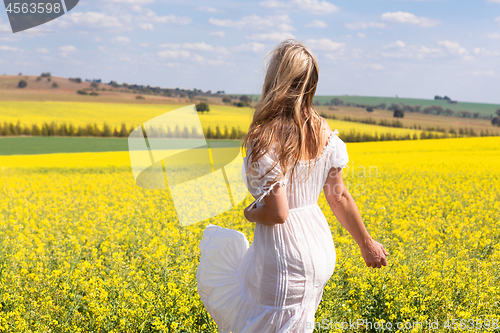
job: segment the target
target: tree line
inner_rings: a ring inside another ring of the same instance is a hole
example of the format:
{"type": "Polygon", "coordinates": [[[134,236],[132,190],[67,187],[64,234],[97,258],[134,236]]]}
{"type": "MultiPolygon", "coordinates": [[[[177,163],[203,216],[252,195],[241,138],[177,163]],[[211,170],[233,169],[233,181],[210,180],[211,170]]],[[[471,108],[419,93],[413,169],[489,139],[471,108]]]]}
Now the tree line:
{"type": "MultiPolygon", "coordinates": [[[[9,122],[0,123],[0,136],[53,136],[76,137],[108,137],[127,138],[130,134],[137,126],[133,126],[127,127],[124,123],[120,126],[109,126],[105,121],[102,126],[98,126],[96,123],[83,126],[76,126],[64,123],[58,124],[54,122],[49,123],[45,123],[40,126],[35,124],[31,126],[22,125],[19,120],[16,124],[9,122]]],[[[354,130],[340,133],[339,137],[346,142],[409,140],[444,138],[471,136],[498,136],[499,134],[482,130],[478,133],[471,128],[461,128],[457,131],[451,129],[447,132],[443,129],[430,127],[419,133],[410,134],[382,133],[371,133],[359,132],[354,130]]],[[[218,125],[214,127],[210,126],[203,130],[204,139],[225,139],[238,140],[243,139],[246,133],[238,126],[229,128],[227,125],[223,126],[218,125]]],[[[150,128],[147,133],[149,138],[159,137],[166,138],[203,138],[194,126],[190,131],[185,125],[182,129],[177,125],[173,128],[167,127],[164,129],[154,131],[150,128]]]]}
{"type": "MultiPolygon", "coordinates": [[[[460,128],[456,130],[452,127],[448,130],[439,126],[435,127],[431,126],[430,127],[422,128],[420,125],[414,124],[415,125],[407,128],[412,129],[416,129],[425,131],[430,132],[440,132],[449,135],[445,137],[478,136],[499,136],[498,132],[492,132],[488,131],[488,129],[477,132],[471,127],[460,128]]],[[[380,126],[400,128],[404,128],[403,123],[398,120],[392,120],[392,121],[384,119],[379,120],[378,122],[370,117],[362,118],[352,118],[349,116],[345,116],[341,118],[334,115],[329,115],[322,113],[320,115],[325,118],[332,119],[336,119],[344,121],[355,122],[376,125],[380,126]]],[[[369,141],[378,141],[376,140],[366,140],[369,141]]],[[[429,136],[427,134],[423,136],[429,136]]]]}
{"type": "MultiPolygon", "coordinates": [[[[491,115],[483,116],[478,112],[472,112],[465,110],[455,112],[449,108],[443,108],[442,106],[436,105],[429,106],[424,108],[420,105],[415,105],[405,104],[404,102],[398,103],[393,103],[389,106],[385,103],[381,103],[378,105],[371,105],[355,103],[346,102],[337,97],[328,102],[326,102],[322,105],[328,106],[344,106],[366,108],[369,113],[375,109],[390,110],[400,110],[414,113],[418,113],[460,117],[465,118],[486,119],[490,120],[494,117],[491,115]]],[[[321,105],[317,100],[314,105],[321,105]]],[[[457,104],[456,101],[452,101],[450,100],[453,104],[457,104]]],[[[496,111],[498,115],[500,109],[496,111]]]]}

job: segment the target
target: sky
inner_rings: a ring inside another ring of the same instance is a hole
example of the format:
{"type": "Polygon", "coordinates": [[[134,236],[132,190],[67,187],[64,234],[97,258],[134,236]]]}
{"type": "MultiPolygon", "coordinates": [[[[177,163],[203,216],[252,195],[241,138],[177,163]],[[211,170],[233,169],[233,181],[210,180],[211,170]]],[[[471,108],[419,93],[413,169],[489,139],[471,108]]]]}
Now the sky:
{"type": "Polygon", "coordinates": [[[316,95],[346,95],[399,97],[433,99],[436,94],[463,102],[500,103],[498,84],[500,75],[500,0],[345,0],[341,1],[299,0],[232,1],[228,0],[205,1],[121,0],[80,0],[79,4],[67,14],[43,25],[13,34],[3,6],[0,11],[0,74],[40,75],[44,71],[56,76],[71,77],[171,88],[196,89],[216,91],[223,90],[227,94],[260,94],[262,87],[267,52],[285,38],[294,38],[305,43],[312,51],[319,64],[319,80],[316,95]]]}

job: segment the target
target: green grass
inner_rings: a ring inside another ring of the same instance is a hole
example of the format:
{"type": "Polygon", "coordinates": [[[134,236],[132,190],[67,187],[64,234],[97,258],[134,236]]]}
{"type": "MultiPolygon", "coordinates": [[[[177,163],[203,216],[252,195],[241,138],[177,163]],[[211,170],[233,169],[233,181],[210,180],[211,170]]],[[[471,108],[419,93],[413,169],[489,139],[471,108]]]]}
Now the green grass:
{"type": "MultiPolygon", "coordinates": [[[[322,105],[326,102],[330,102],[333,98],[337,97],[344,101],[344,103],[350,103],[366,105],[378,105],[385,102],[388,108],[393,103],[402,103],[412,105],[421,105],[422,109],[426,107],[435,105],[443,107],[444,109],[448,108],[454,111],[455,115],[460,111],[468,111],[472,114],[476,112],[483,116],[495,115],[495,111],[500,108],[500,104],[489,104],[466,102],[458,102],[458,104],[450,104],[445,100],[423,99],[406,98],[384,97],[354,96],[341,96],[337,95],[327,96],[314,96],[314,102],[319,101],[322,105]]],[[[253,98],[253,99],[260,98],[260,95],[246,95],[253,98]]]]}
{"type": "MultiPolygon", "coordinates": [[[[39,136],[31,137],[0,137],[0,155],[27,155],[40,154],[63,153],[100,152],[111,152],[128,151],[128,138],[113,138],[91,137],[61,137],[39,136]]],[[[185,139],[178,140],[170,139],[162,143],[166,149],[182,149],[185,143],[187,148],[189,144],[185,139]]],[[[216,147],[220,148],[229,147],[234,147],[234,140],[205,140],[210,144],[217,141],[216,147]]]]}
{"type": "Polygon", "coordinates": [[[51,137],[35,136],[33,137],[8,137],[0,138],[0,155],[24,155],[39,154],[62,153],[87,152],[127,151],[128,151],[128,140],[125,138],[97,138],[87,137],[83,138],[69,137],[51,137]]]}
{"type": "Polygon", "coordinates": [[[353,103],[367,105],[378,105],[385,102],[388,108],[393,102],[398,104],[402,103],[412,105],[421,105],[422,109],[426,107],[434,105],[443,107],[444,109],[448,108],[454,111],[455,115],[460,111],[468,111],[472,113],[478,112],[482,116],[494,115],[496,110],[500,109],[500,105],[496,104],[487,104],[464,102],[458,102],[458,104],[451,104],[444,100],[436,100],[418,99],[404,98],[382,97],[347,96],[316,96],[313,101],[318,101],[322,104],[329,102],[336,97],[344,101],[344,103],[353,103]]]}

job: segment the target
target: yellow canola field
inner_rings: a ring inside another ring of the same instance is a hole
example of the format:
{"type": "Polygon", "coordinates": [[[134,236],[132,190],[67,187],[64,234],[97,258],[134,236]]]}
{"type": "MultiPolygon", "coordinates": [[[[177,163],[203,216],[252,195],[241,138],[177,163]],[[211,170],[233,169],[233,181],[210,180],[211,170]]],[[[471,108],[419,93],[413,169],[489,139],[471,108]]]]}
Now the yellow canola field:
{"type": "MultiPolygon", "coordinates": [[[[254,225],[244,219],[242,209],[252,202],[250,195],[237,207],[211,219],[185,227],[178,225],[169,190],[145,190],[135,185],[126,153],[62,154],[0,157],[0,332],[99,332],[217,332],[216,325],[206,312],[197,293],[195,276],[200,254],[198,246],[205,226],[210,223],[242,231],[252,242],[254,225]]],[[[344,169],[344,181],[354,198],[369,232],[389,250],[388,266],[378,270],[366,267],[356,244],[335,218],[322,194],[319,203],[329,223],[336,247],[337,263],[332,277],[325,288],[321,304],[316,314],[316,332],[362,331],[363,324],[355,330],[338,328],[344,323],[362,320],[368,325],[406,325],[406,332],[438,331],[426,329],[426,321],[438,322],[441,331],[446,324],[472,328],[499,327],[500,277],[500,138],[475,138],[356,143],[346,143],[350,159],[349,168],[344,169]]]]}
{"type": "MultiPolygon", "coordinates": [[[[45,122],[49,124],[53,121],[57,124],[70,123],[77,127],[96,123],[100,129],[105,122],[112,127],[120,127],[123,122],[128,128],[137,126],[155,117],[176,109],[186,106],[170,104],[139,104],[64,102],[48,101],[44,102],[12,101],[0,101],[0,108],[2,112],[0,119],[0,123],[6,122],[15,123],[19,120],[24,125],[36,124],[40,126],[45,122]]],[[[199,115],[201,124],[205,130],[210,126],[214,131],[216,126],[221,126],[221,131],[226,124],[230,131],[233,126],[246,131],[251,122],[254,109],[247,107],[242,108],[222,105],[210,105],[210,112],[199,115]]],[[[387,127],[328,119],[331,129],[337,128],[342,134],[353,130],[357,132],[371,134],[392,133],[399,135],[414,134],[422,131],[410,129],[387,127]]]]}

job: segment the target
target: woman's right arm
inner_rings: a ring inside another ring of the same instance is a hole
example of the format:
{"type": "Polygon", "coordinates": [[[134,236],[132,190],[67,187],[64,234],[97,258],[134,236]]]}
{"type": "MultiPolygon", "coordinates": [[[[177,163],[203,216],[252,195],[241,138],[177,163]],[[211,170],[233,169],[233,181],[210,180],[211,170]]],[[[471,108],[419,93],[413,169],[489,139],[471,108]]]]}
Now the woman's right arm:
{"type": "Polygon", "coordinates": [[[334,167],[330,169],[327,179],[323,188],[326,199],[332,211],[342,225],[352,236],[360,248],[363,257],[368,267],[379,268],[383,265],[387,265],[386,257],[389,253],[384,248],[382,244],[372,239],[365,227],[357,207],[352,197],[345,187],[342,177],[342,168],[336,168],[334,167]]]}

